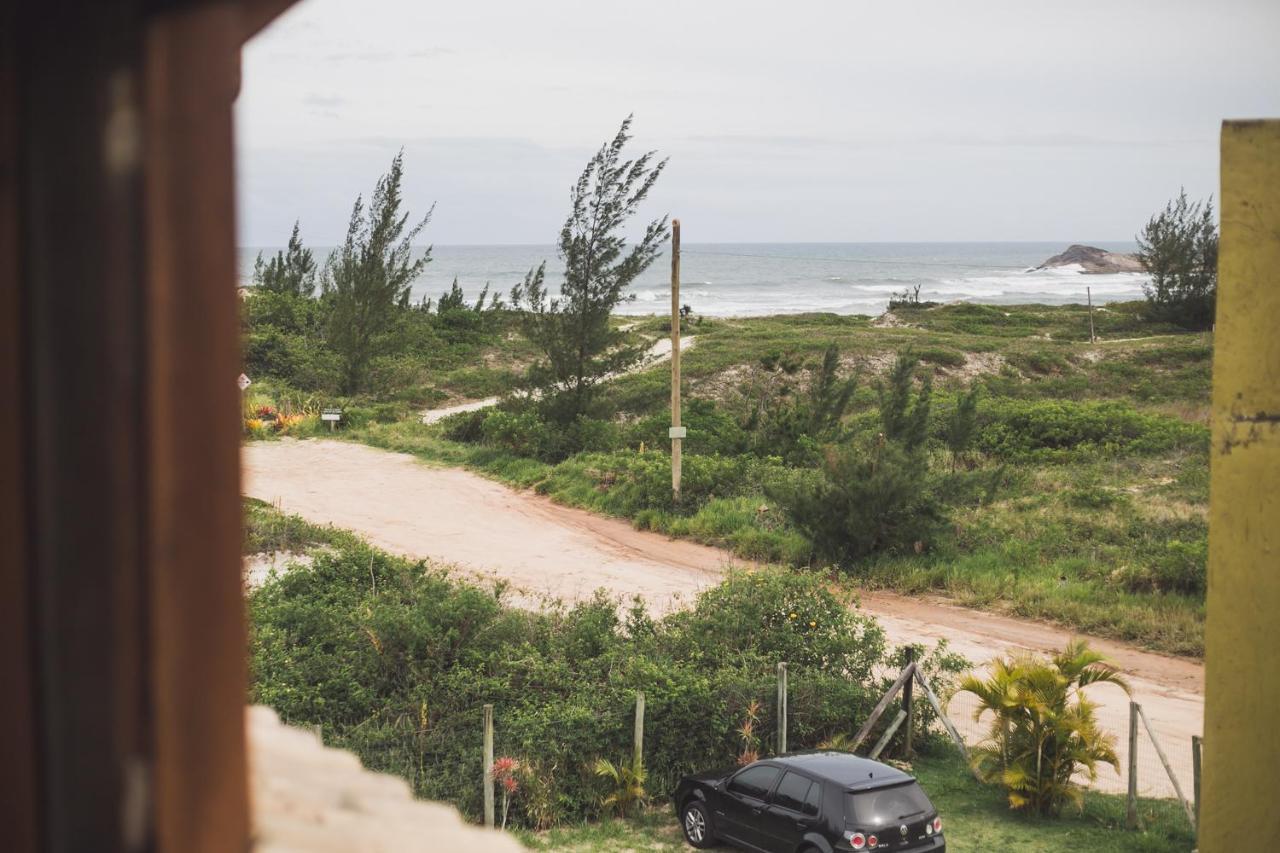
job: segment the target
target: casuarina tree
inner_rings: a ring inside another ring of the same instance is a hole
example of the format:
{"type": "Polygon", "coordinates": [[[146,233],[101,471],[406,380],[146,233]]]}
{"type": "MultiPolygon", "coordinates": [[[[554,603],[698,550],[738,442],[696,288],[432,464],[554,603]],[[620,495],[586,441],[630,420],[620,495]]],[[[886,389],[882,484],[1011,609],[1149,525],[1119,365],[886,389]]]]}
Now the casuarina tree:
{"type": "Polygon", "coordinates": [[[328,335],[330,346],[341,356],[343,367],[342,386],[347,393],[361,392],[367,380],[371,361],[376,354],[380,340],[391,328],[399,310],[408,308],[411,285],[430,260],[430,246],[418,253],[411,244],[430,220],[431,210],[415,225],[410,225],[408,212],[401,213],[402,151],[394,157],[389,171],[378,182],[366,208],[363,197],[356,197],[345,241],[327,260],[322,285],[324,295],[333,302],[328,335]]]}
{"type": "Polygon", "coordinates": [[[1218,232],[1214,219],[1212,201],[1189,203],[1184,189],[1165,209],[1152,217],[1138,236],[1138,257],[1152,278],[1150,284],[1144,287],[1148,301],[1157,317],[1190,329],[1208,329],[1214,322],[1217,280],[1218,232]]]}
{"type": "Polygon", "coordinates": [[[265,261],[260,251],[255,261],[253,279],[254,285],[265,291],[299,297],[312,297],[315,287],[317,266],[311,250],[304,247],[300,237],[299,223],[295,221],[286,251],[276,253],[275,257],[265,261]]]}
{"type": "Polygon", "coordinates": [[[627,345],[624,333],[609,324],[612,311],[626,298],[626,287],[656,260],[669,233],[667,216],[648,222],[638,242],[629,246],[622,232],[663,171],[666,161],[655,161],[655,152],[649,151],[633,159],[624,159],[624,150],[630,138],[631,117],[627,117],[612,140],[596,151],[570,192],[570,211],[558,238],[558,255],[566,270],[557,295],[552,295],[545,283],[545,263],[529,273],[511,292],[513,306],[524,310],[523,331],[544,356],[528,370],[528,384],[539,393],[548,417],[562,424],[570,423],[587,410],[600,380],[635,363],[642,356],[641,348],[627,345]]]}

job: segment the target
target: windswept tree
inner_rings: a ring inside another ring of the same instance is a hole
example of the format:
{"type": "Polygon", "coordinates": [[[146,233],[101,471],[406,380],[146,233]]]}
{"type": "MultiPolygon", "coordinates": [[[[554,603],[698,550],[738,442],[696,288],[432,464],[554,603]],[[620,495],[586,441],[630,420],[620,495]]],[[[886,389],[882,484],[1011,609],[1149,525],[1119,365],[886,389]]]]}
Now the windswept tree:
{"type": "Polygon", "coordinates": [[[1157,317],[1190,329],[1208,329],[1214,322],[1217,281],[1218,231],[1214,219],[1212,201],[1190,203],[1183,189],[1177,199],[1170,201],[1165,209],[1152,217],[1138,236],[1138,256],[1152,280],[1143,290],[1157,317]]]}
{"type": "Polygon", "coordinates": [[[430,261],[430,247],[416,255],[412,243],[430,220],[432,209],[415,225],[409,226],[409,212],[401,213],[402,151],[393,158],[390,169],[378,182],[366,208],[363,197],[357,197],[353,207],[345,242],[327,259],[322,284],[324,295],[333,302],[328,334],[329,345],[342,357],[342,387],[348,393],[360,392],[367,381],[371,361],[376,354],[380,340],[391,328],[399,310],[409,308],[410,286],[430,261]]]}
{"type": "Polygon", "coordinates": [[[609,325],[610,314],[626,297],[626,287],[656,260],[669,233],[667,216],[649,222],[639,242],[629,247],[622,231],[663,171],[666,161],[654,162],[655,152],[647,152],[634,159],[623,159],[632,119],[628,116],[611,142],[604,144],[590,160],[570,193],[571,209],[558,239],[558,255],[566,270],[557,295],[551,296],[545,283],[545,263],[529,273],[511,292],[513,307],[524,309],[524,333],[545,356],[530,368],[527,382],[540,393],[549,418],[565,425],[587,410],[599,382],[610,374],[626,369],[642,356],[641,348],[627,345],[624,333],[609,325]]]}
{"type": "Polygon", "coordinates": [[[261,252],[256,257],[252,283],[264,291],[298,297],[311,297],[314,292],[317,275],[317,266],[311,250],[304,247],[300,235],[299,221],[295,221],[287,249],[283,252],[277,251],[276,256],[265,261],[261,252]]]}

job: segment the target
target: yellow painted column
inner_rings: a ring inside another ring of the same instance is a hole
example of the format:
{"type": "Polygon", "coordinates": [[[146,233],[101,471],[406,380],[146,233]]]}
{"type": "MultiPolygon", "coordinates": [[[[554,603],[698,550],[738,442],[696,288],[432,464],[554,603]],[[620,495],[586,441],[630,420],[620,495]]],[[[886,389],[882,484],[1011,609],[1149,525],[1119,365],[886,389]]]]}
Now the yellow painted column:
{"type": "Polygon", "coordinates": [[[1221,236],[1213,381],[1210,532],[1206,638],[1206,701],[1200,851],[1280,849],[1280,773],[1280,120],[1224,122],[1221,140],[1221,236]]]}

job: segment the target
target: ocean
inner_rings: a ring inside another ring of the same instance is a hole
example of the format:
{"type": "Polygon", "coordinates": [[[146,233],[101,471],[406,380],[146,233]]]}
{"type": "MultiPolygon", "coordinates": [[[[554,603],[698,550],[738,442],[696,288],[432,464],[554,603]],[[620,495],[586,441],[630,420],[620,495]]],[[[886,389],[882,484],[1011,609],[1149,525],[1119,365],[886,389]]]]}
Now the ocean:
{"type": "MultiPolygon", "coordinates": [[[[712,316],[743,316],[811,312],[876,315],[883,312],[891,295],[920,286],[920,299],[939,302],[963,301],[996,304],[1052,304],[1085,303],[1087,286],[1097,304],[1143,298],[1144,274],[1085,274],[1071,267],[1037,271],[1032,268],[1067,248],[1064,242],[1018,242],[1010,243],[685,243],[681,253],[681,300],[697,313],[712,316]]],[[[521,245],[471,246],[435,246],[425,274],[413,285],[413,300],[436,298],[449,288],[455,276],[470,299],[487,283],[505,297],[530,268],[547,260],[547,281],[554,287],[562,271],[552,246],[521,245]]],[[[633,298],[620,306],[617,313],[639,315],[669,312],[670,261],[664,255],[630,287],[633,298]]],[[[240,249],[241,279],[248,282],[258,250],[271,255],[276,247],[240,249]]],[[[1115,253],[1135,251],[1133,243],[1090,243],[1115,253]]],[[[326,247],[314,251],[321,263],[330,249],[326,247]]]]}

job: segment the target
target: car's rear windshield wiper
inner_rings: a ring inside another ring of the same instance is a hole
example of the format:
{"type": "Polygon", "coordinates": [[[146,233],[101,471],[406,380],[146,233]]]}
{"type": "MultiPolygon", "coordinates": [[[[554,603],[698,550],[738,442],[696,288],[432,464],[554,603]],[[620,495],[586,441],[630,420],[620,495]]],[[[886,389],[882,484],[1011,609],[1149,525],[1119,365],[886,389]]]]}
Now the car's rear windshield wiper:
{"type": "Polygon", "coordinates": [[[918,810],[918,811],[901,815],[896,819],[901,820],[921,814],[925,813],[925,810],[918,810]]]}

